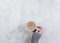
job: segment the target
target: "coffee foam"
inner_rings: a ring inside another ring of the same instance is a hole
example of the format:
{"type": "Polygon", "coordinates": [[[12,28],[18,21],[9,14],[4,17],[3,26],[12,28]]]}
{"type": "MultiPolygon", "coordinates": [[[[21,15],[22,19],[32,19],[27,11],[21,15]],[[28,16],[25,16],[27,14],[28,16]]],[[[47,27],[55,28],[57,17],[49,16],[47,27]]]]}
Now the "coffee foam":
{"type": "Polygon", "coordinates": [[[28,23],[27,21],[26,28],[28,31],[32,31],[35,30],[36,26],[35,22],[31,21],[29,21],[28,23]]]}

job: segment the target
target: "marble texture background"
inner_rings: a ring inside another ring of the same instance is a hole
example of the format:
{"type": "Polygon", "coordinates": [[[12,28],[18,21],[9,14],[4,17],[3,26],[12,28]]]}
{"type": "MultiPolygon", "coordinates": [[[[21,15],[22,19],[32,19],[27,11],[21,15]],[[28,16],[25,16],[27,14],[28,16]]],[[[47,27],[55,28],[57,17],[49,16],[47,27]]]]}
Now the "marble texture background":
{"type": "Polygon", "coordinates": [[[43,33],[40,39],[39,38],[39,43],[60,43],[60,0],[0,0],[0,43],[31,43],[31,39],[32,33],[27,31],[26,32],[26,28],[25,25],[26,27],[26,22],[30,20],[36,21],[35,22],[36,24],[42,26],[43,28],[43,33]]]}

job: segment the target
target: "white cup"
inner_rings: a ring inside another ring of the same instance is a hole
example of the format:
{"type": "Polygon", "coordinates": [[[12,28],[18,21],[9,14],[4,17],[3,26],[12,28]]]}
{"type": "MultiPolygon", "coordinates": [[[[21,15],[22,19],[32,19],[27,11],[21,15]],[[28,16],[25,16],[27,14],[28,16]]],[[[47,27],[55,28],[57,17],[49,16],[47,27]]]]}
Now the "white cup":
{"type": "Polygon", "coordinates": [[[35,30],[36,29],[36,25],[35,22],[31,21],[27,22],[26,26],[26,30],[31,32],[35,30]]]}

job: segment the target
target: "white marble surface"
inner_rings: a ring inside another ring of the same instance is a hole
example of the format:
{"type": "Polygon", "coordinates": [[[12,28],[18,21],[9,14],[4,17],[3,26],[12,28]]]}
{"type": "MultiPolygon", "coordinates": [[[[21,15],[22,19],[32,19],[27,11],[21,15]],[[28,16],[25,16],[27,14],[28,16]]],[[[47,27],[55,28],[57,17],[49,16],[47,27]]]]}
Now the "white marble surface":
{"type": "Polygon", "coordinates": [[[0,43],[26,43],[30,43],[30,41],[32,34],[31,32],[26,31],[26,27],[25,26],[26,22],[30,20],[34,20],[35,21],[37,25],[39,25],[43,27],[43,33],[40,39],[39,38],[39,43],[60,43],[60,0],[0,0],[0,43]],[[27,41],[28,39],[28,42],[27,41]]]}

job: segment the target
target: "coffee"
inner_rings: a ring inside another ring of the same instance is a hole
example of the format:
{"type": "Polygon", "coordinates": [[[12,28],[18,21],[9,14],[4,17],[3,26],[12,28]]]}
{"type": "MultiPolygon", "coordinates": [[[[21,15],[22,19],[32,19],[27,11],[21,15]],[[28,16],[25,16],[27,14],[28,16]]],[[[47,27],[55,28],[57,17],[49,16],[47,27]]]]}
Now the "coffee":
{"type": "Polygon", "coordinates": [[[27,24],[28,31],[29,30],[34,30],[36,26],[34,22],[33,21],[29,21],[27,24]]]}

